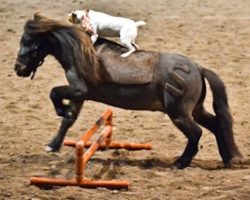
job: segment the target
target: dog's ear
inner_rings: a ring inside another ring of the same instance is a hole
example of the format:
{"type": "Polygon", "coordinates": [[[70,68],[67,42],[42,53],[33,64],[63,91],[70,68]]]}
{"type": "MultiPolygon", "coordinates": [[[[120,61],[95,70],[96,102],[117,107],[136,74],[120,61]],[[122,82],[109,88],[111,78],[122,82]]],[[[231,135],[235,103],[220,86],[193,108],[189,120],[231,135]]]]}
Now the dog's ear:
{"type": "Polygon", "coordinates": [[[75,22],[77,18],[77,14],[73,12],[72,15],[72,21],[75,22]]]}
{"type": "Polygon", "coordinates": [[[67,20],[72,23],[72,13],[69,13],[67,17],[67,20]]]}
{"type": "Polygon", "coordinates": [[[69,14],[68,17],[68,21],[72,23],[75,23],[77,16],[77,15],[73,12],[69,14]]]}
{"type": "Polygon", "coordinates": [[[39,21],[44,18],[46,17],[42,16],[43,15],[39,12],[41,11],[36,11],[33,16],[34,21],[39,21]]]}

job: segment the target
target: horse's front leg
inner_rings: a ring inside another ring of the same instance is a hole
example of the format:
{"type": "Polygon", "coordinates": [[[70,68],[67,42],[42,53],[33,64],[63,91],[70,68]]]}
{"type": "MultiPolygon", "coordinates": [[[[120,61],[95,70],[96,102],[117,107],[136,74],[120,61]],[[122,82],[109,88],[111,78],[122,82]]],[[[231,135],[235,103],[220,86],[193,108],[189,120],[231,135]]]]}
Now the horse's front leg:
{"type": "Polygon", "coordinates": [[[68,104],[63,101],[66,100],[70,100],[79,101],[84,100],[84,92],[71,86],[60,86],[52,89],[50,95],[51,100],[53,103],[55,109],[58,116],[65,117],[70,117],[71,114],[72,116],[72,106],[69,102],[68,104]]]}
{"type": "Polygon", "coordinates": [[[59,86],[61,87],[56,87],[52,89],[51,94],[51,99],[55,107],[55,109],[58,115],[63,117],[62,122],[57,135],[53,139],[46,148],[47,151],[58,151],[60,148],[65,136],[68,129],[73,125],[76,120],[78,116],[84,100],[85,94],[85,93],[71,86],[59,86]],[[65,104],[62,100],[69,100],[69,104],[65,104]]]}

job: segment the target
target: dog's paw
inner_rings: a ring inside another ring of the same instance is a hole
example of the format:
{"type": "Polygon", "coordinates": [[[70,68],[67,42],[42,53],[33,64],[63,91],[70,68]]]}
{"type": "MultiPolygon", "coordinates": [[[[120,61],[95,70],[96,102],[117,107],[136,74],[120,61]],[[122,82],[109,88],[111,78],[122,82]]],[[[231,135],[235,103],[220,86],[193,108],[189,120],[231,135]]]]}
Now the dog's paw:
{"type": "Polygon", "coordinates": [[[129,52],[122,54],[121,57],[124,58],[128,57],[132,52],[129,52]]]}

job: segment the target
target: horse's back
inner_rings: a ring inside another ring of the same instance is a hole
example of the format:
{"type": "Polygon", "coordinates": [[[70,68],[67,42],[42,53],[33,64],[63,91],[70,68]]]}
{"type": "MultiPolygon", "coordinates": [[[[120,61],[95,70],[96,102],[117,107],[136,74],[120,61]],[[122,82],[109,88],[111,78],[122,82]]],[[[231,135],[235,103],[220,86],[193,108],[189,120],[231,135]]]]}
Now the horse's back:
{"type": "Polygon", "coordinates": [[[101,65],[104,78],[105,81],[110,82],[122,84],[144,84],[153,82],[155,67],[159,60],[160,54],[156,52],[142,51],[137,51],[125,58],[120,57],[122,56],[120,55],[128,50],[126,48],[115,43],[110,42],[95,46],[97,51],[101,65]]]}
{"type": "Polygon", "coordinates": [[[127,51],[126,47],[105,39],[100,39],[95,46],[101,65],[104,82],[108,82],[127,85],[138,85],[151,83],[157,85],[174,98],[182,98],[184,101],[190,98],[195,99],[199,98],[202,88],[202,78],[199,66],[187,57],[178,54],[170,53],[163,53],[148,51],[137,51],[125,58],[121,58],[121,54],[127,51]],[[176,87],[176,90],[172,89],[176,87]]]}

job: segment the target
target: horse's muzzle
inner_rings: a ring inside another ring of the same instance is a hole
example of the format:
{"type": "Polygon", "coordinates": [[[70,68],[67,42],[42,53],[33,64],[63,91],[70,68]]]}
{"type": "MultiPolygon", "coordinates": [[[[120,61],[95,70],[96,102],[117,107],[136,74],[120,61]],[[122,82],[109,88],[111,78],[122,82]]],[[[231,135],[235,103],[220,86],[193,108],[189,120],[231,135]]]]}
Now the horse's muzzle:
{"type": "Polygon", "coordinates": [[[27,69],[27,66],[22,63],[21,62],[17,60],[15,64],[15,71],[17,75],[22,77],[26,77],[30,76],[30,75],[32,71],[27,69]]]}

